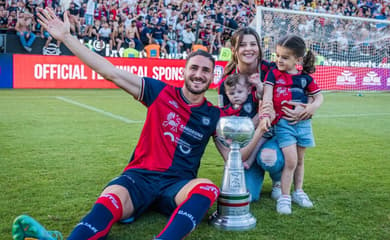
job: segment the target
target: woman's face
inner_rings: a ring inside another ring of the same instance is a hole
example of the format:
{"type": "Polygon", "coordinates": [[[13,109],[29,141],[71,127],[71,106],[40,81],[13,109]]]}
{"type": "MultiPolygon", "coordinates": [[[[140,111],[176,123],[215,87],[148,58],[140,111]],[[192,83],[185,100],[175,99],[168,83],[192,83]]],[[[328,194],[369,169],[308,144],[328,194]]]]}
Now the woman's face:
{"type": "Polygon", "coordinates": [[[238,43],[236,47],[237,51],[236,51],[238,62],[244,63],[247,64],[252,64],[258,60],[259,54],[259,47],[257,42],[255,36],[250,34],[245,34],[247,35],[243,35],[242,41],[238,43]]]}

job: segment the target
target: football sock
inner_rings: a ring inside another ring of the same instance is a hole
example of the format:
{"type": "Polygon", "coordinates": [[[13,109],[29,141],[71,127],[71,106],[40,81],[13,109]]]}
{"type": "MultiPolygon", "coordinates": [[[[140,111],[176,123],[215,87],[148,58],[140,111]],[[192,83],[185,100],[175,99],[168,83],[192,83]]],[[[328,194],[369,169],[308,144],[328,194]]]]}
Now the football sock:
{"type": "Polygon", "coordinates": [[[160,240],[177,240],[182,239],[192,231],[193,231],[200,222],[217,198],[219,194],[219,189],[216,185],[212,184],[197,184],[189,194],[187,199],[180,205],[176,209],[172,214],[166,226],[162,231],[156,238],[160,240]]]}
{"type": "Polygon", "coordinates": [[[108,234],[110,230],[112,225],[120,219],[122,215],[122,205],[119,197],[114,194],[104,194],[98,198],[94,205],[92,209],[81,221],[74,229],[67,240],[77,240],[81,239],[90,240],[104,239],[108,234]]]}

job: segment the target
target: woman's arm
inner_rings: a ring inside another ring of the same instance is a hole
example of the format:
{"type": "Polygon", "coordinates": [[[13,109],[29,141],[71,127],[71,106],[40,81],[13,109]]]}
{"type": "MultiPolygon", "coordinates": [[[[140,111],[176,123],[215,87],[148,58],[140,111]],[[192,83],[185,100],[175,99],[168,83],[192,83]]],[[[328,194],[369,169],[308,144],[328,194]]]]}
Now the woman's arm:
{"type": "Polygon", "coordinates": [[[313,96],[311,102],[310,100],[308,104],[294,102],[292,101],[287,102],[288,105],[294,106],[294,109],[289,108],[285,106],[282,107],[282,110],[285,114],[284,118],[292,123],[289,124],[296,124],[298,121],[310,119],[314,114],[316,110],[320,107],[324,100],[323,95],[320,93],[313,96]]]}

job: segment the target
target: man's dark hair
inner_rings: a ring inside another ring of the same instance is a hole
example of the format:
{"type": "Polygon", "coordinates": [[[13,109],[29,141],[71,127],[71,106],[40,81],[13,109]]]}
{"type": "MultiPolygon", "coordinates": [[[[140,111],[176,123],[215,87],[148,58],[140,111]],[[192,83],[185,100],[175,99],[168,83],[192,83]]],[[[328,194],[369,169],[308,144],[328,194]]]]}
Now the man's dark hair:
{"type": "Polygon", "coordinates": [[[201,50],[196,50],[198,51],[191,52],[187,57],[186,62],[186,66],[190,59],[196,56],[203,56],[209,59],[212,63],[212,69],[214,69],[215,65],[215,60],[211,54],[205,51],[201,50]]]}

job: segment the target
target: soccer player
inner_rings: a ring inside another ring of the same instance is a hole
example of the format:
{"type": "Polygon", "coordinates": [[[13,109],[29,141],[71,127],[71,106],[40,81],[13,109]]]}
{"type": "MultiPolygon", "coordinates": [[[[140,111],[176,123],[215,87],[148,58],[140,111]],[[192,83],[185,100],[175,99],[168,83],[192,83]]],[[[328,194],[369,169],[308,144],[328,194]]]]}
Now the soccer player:
{"type": "MultiPolygon", "coordinates": [[[[124,169],[123,173],[108,183],[91,210],[72,231],[68,239],[104,239],[108,234],[113,224],[119,221],[126,222],[132,222],[153,204],[156,210],[171,216],[164,229],[157,235],[155,239],[173,240],[182,239],[192,231],[200,222],[219,195],[219,188],[208,179],[197,178],[200,161],[210,137],[214,134],[219,117],[224,114],[220,109],[211,105],[204,97],[205,93],[214,77],[214,59],[209,53],[202,51],[197,51],[190,54],[187,59],[184,72],[184,86],[180,88],[173,87],[154,79],[146,77],[142,78],[116,67],[104,58],[89,50],[70,34],[68,14],[64,14],[64,23],[59,19],[51,9],[38,9],[39,22],[52,36],[63,43],[78,57],[86,64],[105,78],[120,87],[142,103],[148,108],[146,120],[140,138],[129,163],[124,169]]],[[[14,240],[24,234],[24,229],[29,229],[39,224],[31,218],[19,217],[14,226],[14,240]]],[[[250,150],[261,137],[262,133],[259,129],[255,134],[252,142],[242,150],[244,156],[250,155],[250,150]]]]}

